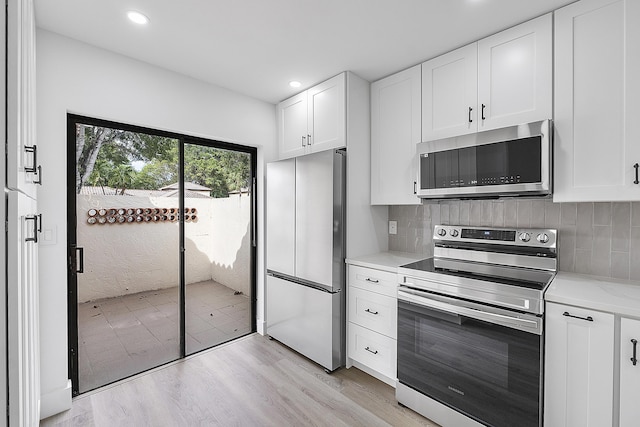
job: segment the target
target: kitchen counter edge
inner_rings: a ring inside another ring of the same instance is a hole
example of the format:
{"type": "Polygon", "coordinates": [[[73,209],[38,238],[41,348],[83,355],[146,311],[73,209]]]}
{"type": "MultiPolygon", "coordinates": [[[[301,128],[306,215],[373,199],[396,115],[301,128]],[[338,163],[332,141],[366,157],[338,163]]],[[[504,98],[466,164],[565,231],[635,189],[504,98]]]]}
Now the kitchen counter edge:
{"type": "Polygon", "coordinates": [[[393,273],[397,273],[397,267],[423,259],[428,258],[428,256],[424,254],[407,253],[403,252],[389,251],[351,258],[347,258],[345,262],[350,265],[376,269],[393,273]]]}
{"type": "Polygon", "coordinates": [[[627,316],[640,318],[640,282],[562,272],[558,272],[545,294],[545,301],[570,305],[627,316]]]}

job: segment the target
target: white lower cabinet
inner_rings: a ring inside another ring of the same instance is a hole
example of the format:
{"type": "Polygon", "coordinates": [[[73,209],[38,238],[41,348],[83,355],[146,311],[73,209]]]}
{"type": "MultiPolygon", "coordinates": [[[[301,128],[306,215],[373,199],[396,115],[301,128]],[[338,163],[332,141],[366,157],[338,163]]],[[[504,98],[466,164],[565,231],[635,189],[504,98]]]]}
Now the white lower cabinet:
{"type": "Polygon", "coordinates": [[[630,427],[640,425],[640,361],[637,360],[640,358],[640,320],[626,318],[622,318],[620,330],[620,427],[630,427]]]}
{"type": "Polygon", "coordinates": [[[348,265],[348,284],[347,288],[348,296],[347,366],[355,366],[383,381],[395,387],[397,375],[397,346],[396,342],[397,326],[397,306],[396,287],[397,278],[395,273],[356,266],[348,265]]]}
{"type": "Polygon", "coordinates": [[[358,324],[371,330],[376,331],[393,339],[396,339],[397,332],[396,328],[397,318],[397,299],[392,297],[378,294],[354,287],[349,290],[349,313],[351,322],[358,324]]]}
{"type": "Polygon", "coordinates": [[[396,340],[353,323],[349,323],[348,346],[348,355],[354,360],[359,362],[373,370],[391,379],[396,378],[397,354],[396,340]]]}
{"type": "Polygon", "coordinates": [[[582,427],[587,426],[608,426],[612,424],[613,409],[614,349],[614,315],[597,311],[563,305],[548,303],[546,310],[545,386],[545,409],[544,414],[546,426],[582,427]]]}
{"type": "Polygon", "coordinates": [[[640,362],[636,360],[640,355],[638,345],[640,338],[640,321],[615,314],[584,308],[547,302],[546,323],[544,425],[552,427],[613,426],[628,427],[640,425],[640,362]]]}

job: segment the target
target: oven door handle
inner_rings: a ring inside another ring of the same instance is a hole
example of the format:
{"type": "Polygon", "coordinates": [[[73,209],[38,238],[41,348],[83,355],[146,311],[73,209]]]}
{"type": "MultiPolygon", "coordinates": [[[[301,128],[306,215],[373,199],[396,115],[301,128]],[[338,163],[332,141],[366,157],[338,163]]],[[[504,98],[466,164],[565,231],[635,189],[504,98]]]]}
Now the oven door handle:
{"type": "Polygon", "coordinates": [[[542,325],[539,321],[524,319],[518,317],[489,312],[469,307],[459,306],[436,300],[420,295],[416,291],[398,290],[398,300],[414,304],[420,306],[451,314],[463,316],[521,330],[526,332],[530,332],[542,335],[542,325]]]}

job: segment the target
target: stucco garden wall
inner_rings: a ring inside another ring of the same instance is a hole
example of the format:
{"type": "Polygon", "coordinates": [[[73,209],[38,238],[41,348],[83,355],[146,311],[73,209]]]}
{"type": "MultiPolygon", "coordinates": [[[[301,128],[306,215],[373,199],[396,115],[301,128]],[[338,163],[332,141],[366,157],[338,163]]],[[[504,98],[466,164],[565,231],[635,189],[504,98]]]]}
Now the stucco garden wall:
{"type": "MultiPolygon", "coordinates": [[[[179,285],[179,222],[148,222],[89,224],[87,212],[91,209],[146,208],[178,208],[178,198],[100,195],[78,196],[78,245],[84,248],[84,273],[78,275],[78,301],[82,302],[151,290],[173,287],[179,285]]],[[[185,207],[197,209],[197,222],[185,222],[185,277],[187,285],[212,279],[232,289],[249,294],[250,278],[250,241],[249,237],[250,199],[246,196],[234,195],[228,198],[211,199],[199,198],[186,198],[185,207]]]]}

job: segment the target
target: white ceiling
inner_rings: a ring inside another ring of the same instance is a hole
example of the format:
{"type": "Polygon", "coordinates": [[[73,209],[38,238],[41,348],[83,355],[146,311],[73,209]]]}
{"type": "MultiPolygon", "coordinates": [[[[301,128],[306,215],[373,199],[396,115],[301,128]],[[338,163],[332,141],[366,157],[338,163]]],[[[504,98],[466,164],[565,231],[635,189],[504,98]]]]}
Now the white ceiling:
{"type": "Polygon", "coordinates": [[[463,45],[573,2],[575,0],[54,0],[35,0],[37,26],[42,28],[266,101],[274,103],[345,70],[350,70],[369,81],[373,81],[463,45]],[[126,12],[133,9],[142,12],[150,18],[150,23],[144,27],[134,25],[126,18],[126,12]],[[293,89],[288,86],[290,80],[301,80],[303,88],[293,89]]]}

